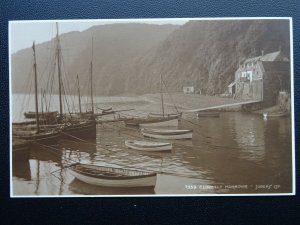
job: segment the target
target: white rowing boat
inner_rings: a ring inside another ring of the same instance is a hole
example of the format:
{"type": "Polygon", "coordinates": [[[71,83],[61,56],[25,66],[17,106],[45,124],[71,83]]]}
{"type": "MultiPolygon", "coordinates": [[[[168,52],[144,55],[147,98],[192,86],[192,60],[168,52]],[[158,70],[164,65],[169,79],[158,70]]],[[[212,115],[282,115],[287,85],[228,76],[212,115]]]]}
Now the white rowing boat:
{"type": "Polygon", "coordinates": [[[160,139],[192,139],[193,130],[172,130],[154,129],[142,129],[141,131],[144,136],[147,137],[155,138],[160,139]]]}
{"type": "Polygon", "coordinates": [[[149,113],[148,116],[148,118],[168,118],[170,117],[175,118],[179,118],[181,117],[181,113],[173,113],[169,114],[153,113],[149,113]]]}
{"type": "Polygon", "coordinates": [[[156,122],[150,122],[149,120],[139,124],[140,128],[144,128],[159,127],[174,127],[178,126],[178,118],[174,118],[170,117],[171,118],[164,118],[160,120],[159,120],[156,122]]]}
{"type": "Polygon", "coordinates": [[[134,187],[155,187],[157,177],[157,173],[145,171],[137,170],[108,167],[101,166],[91,165],[77,163],[68,167],[68,171],[75,177],[79,180],[88,184],[106,187],[127,187],[125,188],[134,187]]]}
{"type": "Polygon", "coordinates": [[[172,145],[171,143],[159,142],[140,141],[135,140],[126,140],[125,143],[125,145],[129,148],[137,150],[150,151],[167,151],[172,149],[172,145]]]}

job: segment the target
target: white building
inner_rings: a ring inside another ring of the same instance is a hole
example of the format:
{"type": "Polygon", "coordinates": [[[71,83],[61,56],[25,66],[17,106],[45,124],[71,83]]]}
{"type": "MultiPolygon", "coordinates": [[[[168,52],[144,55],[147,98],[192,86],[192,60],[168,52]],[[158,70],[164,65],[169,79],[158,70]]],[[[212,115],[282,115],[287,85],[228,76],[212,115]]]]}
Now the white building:
{"type": "Polygon", "coordinates": [[[184,86],[183,88],[183,92],[186,94],[193,94],[194,92],[194,86],[184,86]]]}

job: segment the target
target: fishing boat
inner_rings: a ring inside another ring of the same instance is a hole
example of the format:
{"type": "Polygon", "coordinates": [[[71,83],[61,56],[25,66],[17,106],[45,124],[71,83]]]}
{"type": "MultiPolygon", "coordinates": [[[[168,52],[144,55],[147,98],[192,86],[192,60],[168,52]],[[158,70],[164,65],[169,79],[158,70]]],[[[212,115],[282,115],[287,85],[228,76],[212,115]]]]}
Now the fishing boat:
{"type": "Polygon", "coordinates": [[[142,129],[141,132],[142,132],[143,136],[148,137],[160,139],[192,139],[193,130],[173,130],[155,129],[142,129]]]}
{"type": "Polygon", "coordinates": [[[157,173],[138,170],[118,168],[92,165],[76,163],[68,166],[68,170],[74,177],[83,182],[88,184],[106,187],[128,188],[133,187],[155,187],[157,178],[157,173]]]}
{"type": "MultiPolygon", "coordinates": [[[[59,36],[58,23],[56,23],[56,31],[57,29],[56,37],[56,47],[58,75],[59,95],[59,108],[58,125],[62,127],[62,138],[92,139],[96,138],[96,121],[94,116],[93,91],[93,51],[92,54],[92,58],[90,64],[90,84],[91,106],[91,111],[87,117],[78,119],[71,116],[68,119],[67,116],[63,114],[62,99],[62,91],[63,87],[62,83],[61,62],[61,49],[59,36]]],[[[79,99],[80,115],[81,113],[80,91],[79,94],[79,99]]],[[[77,76],[78,86],[79,91],[79,85],[78,74],[77,76]]],[[[93,50],[93,45],[92,47],[93,50]]],[[[92,43],[93,44],[93,40],[92,43]]]]}
{"type": "Polygon", "coordinates": [[[197,114],[197,118],[202,117],[220,117],[220,113],[218,112],[198,112],[197,114]]]}
{"type": "Polygon", "coordinates": [[[148,151],[168,151],[172,149],[172,145],[171,143],[159,142],[140,141],[135,140],[126,140],[125,143],[125,145],[129,148],[137,150],[148,151]]]}
{"type": "Polygon", "coordinates": [[[34,70],[35,80],[34,78],[35,90],[35,125],[37,125],[33,127],[29,125],[24,124],[22,125],[16,125],[12,127],[12,134],[14,139],[20,139],[32,142],[33,143],[37,143],[45,145],[58,145],[59,135],[60,135],[60,131],[57,127],[53,128],[42,128],[41,130],[39,117],[38,102],[38,93],[37,72],[36,59],[35,46],[35,42],[33,42],[33,51],[34,63],[33,68],[34,66],[34,70]]]}

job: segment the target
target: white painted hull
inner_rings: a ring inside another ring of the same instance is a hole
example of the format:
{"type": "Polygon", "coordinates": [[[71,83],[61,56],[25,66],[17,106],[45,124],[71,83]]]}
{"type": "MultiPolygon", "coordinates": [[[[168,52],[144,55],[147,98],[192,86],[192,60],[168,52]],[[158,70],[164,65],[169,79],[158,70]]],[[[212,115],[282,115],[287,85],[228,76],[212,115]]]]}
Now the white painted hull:
{"type": "Polygon", "coordinates": [[[125,141],[125,145],[129,148],[137,150],[148,151],[168,151],[172,149],[172,144],[170,143],[151,142],[144,142],[140,144],[138,143],[139,142],[135,143],[131,141],[125,141]]]}
{"type": "MultiPolygon", "coordinates": [[[[97,177],[84,174],[80,173],[80,171],[69,168],[68,171],[75,177],[79,180],[85,183],[92,185],[100,186],[105,187],[127,188],[140,187],[155,187],[156,183],[157,176],[158,175],[154,174],[147,176],[135,176],[131,177],[131,176],[121,178],[115,177],[105,177],[97,176],[97,177]]],[[[133,173],[138,173],[135,171],[128,171],[128,174],[133,173]]]]}
{"type": "Polygon", "coordinates": [[[166,118],[171,117],[178,118],[182,115],[180,113],[176,114],[163,114],[153,113],[149,113],[148,116],[148,118],[166,118]]]}
{"type": "Polygon", "coordinates": [[[192,139],[192,133],[193,135],[192,131],[187,133],[182,134],[178,133],[180,134],[157,134],[150,132],[148,132],[144,130],[142,130],[142,132],[143,136],[148,137],[159,139],[166,139],[170,140],[183,139],[192,139]]]}
{"type": "Polygon", "coordinates": [[[159,127],[174,127],[178,126],[178,119],[176,118],[177,119],[173,119],[165,121],[158,122],[148,123],[143,123],[139,124],[140,128],[144,128],[159,127]]]}

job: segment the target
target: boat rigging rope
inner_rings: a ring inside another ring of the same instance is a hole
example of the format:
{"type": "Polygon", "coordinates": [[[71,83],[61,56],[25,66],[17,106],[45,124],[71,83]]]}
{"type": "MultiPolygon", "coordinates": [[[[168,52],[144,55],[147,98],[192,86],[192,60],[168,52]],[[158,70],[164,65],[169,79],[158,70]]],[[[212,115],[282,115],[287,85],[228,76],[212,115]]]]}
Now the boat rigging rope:
{"type": "Polygon", "coordinates": [[[167,92],[171,99],[173,105],[177,113],[180,113],[178,109],[178,108],[174,102],[174,101],[171,94],[170,94],[164,81],[163,79],[162,82],[165,87],[167,92]]]}

